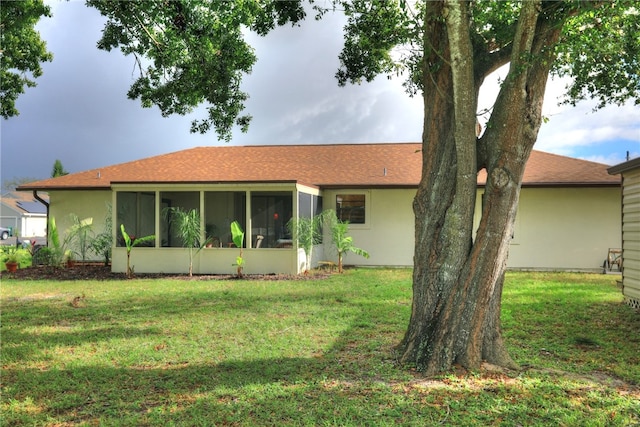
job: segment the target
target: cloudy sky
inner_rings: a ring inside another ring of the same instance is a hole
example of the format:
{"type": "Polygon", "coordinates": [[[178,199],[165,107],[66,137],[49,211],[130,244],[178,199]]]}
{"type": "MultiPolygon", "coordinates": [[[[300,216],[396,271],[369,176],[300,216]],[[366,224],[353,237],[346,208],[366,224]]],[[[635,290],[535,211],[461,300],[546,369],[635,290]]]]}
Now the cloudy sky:
{"type": "MultiPolygon", "coordinates": [[[[190,116],[162,118],[157,108],[143,109],[138,102],[126,99],[126,92],[137,76],[133,58],[125,57],[118,51],[104,52],[95,47],[105,21],[96,10],[87,8],[82,1],[52,2],[53,18],[41,20],[38,27],[54,57],[54,62],[43,64],[44,75],[37,79],[37,87],[28,89],[18,100],[19,116],[1,121],[1,176],[3,180],[25,177],[44,178],[50,176],[54,161],[58,158],[69,172],[76,172],[198,146],[226,144],[217,140],[214,133],[203,135],[189,133],[190,121],[204,115],[202,110],[190,116]]],[[[401,80],[388,80],[383,76],[372,83],[338,88],[334,75],[338,65],[337,57],[342,45],[342,19],[337,16],[329,16],[319,22],[310,17],[298,28],[280,28],[265,38],[251,37],[259,59],[251,75],[245,78],[243,87],[251,96],[245,110],[254,118],[248,133],[235,132],[231,145],[389,142],[414,142],[420,140],[422,129],[422,102],[420,98],[410,98],[402,91],[401,80]]],[[[636,106],[610,107],[596,113],[592,112],[593,103],[585,102],[576,107],[557,107],[557,98],[564,86],[564,82],[554,81],[550,84],[544,110],[549,119],[541,128],[536,149],[611,164],[624,162],[627,150],[634,157],[640,156],[640,108],[636,106]]],[[[491,106],[496,90],[495,84],[483,89],[483,107],[491,106]]]]}

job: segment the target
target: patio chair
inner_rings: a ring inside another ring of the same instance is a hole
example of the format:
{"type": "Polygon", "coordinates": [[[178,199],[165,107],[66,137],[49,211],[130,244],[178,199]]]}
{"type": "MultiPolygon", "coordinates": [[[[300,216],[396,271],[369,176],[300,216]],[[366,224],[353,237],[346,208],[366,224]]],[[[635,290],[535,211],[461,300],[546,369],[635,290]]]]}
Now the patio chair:
{"type": "Polygon", "coordinates": [[[619,248],[609,248],[607,259],[607,266],[611,272],[613,265],[617,265],[618,271],[622,271],[622,250],[619,248]]]}

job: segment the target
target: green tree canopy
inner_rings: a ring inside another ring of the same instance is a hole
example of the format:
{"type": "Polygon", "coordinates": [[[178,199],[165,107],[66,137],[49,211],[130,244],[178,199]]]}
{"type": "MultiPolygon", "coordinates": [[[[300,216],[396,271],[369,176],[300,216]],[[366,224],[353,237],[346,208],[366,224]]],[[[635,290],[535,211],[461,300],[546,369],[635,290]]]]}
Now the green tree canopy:
{"type": "MultiPolygon", "coordinates": [[[[558,43],[548,48],[554,51],[552,74],[573,79],[567,89],[567,101],[572,103],[589,98],[598,99],[600,107],[610,103],[621,104],[632,98],[637,104],[640,99],[640,10],[636,1],[627,0],[583,2],[579,0],[542,2],[540,19],[553,22],[561,32],[558,43]]],[[[370,81],[380,74],[394,75],[403,71],[407,79],[405,85],[412,95],[423,90],[423,72],[431,73],[443,64],[443,52],[434,51],[435,46],[423,46],[424,40],[427,8],[424,2],[399,1],[335,0],[335,7],[343,9],[349,20],[345,28],[345,46],[340,56],[341,65],[336,75],[340,84],[370,81]]],[[[479,82],[501,66],[510,62],[514,39],[520,17],[522,2],[514,1],[493,2],[489,1],[469,2],[469,34],[473,56],[474,72],[479,82]]],[[[524,66],[530,65],[533,58],[528,58],[524,66]]]]}
{"type": "MultiPolygon", "coordinates": [[[[223,2],[203,0],[192,1],[176,0],[169,3],[170,7],[159,1],[120,2],[89,0],[88,4],[98,9],[108,20],[97,47],[106,50],[120,48],[124,54],[134,55],[141,74],[127,93],[130,99],[140,99],[143,107],[159,106],[162,116],[191,113],[198,105],[207,105],[208,117],[192,121],[191,131],[205,133],[213,128],[222,139],[229,140],[234,124],[246,131],[252,117],[243,113],[244,103],[249,95],[239,89],[243,76],[249,73],[257,59],[252,48],[245,40],[247,29],[263,36],[278,25],[297,24],[306,17],[303,1],[253,1],[231,0],[223,2]]],[[[591,97],[598,99],[600,106],[639,98],[640,88],[638,81],[639,19],[636,2],[627,0],[583,2],[578,0],[543,2],[543,19],[554,20],[562,32],[558,43],[549,48],[554,50],[552,73],[572,78],[567,94],[567,102],[572,103],[591,97]]],[[[345,42],[336,76],[340,85],[373,80],[377,75],[404,76],[406,89],[412,95],[422,94],[424,73],[431,73],[441,66],[444,57],[435,46],[424,46],[430,2],[399,0],[334,0],[329,8],[313,3],[319,16],[337,9],[346,15],[345,42]]],[[[522,2],[475,1],[469,3],[469,36],[472,44],[473,68],[479,84],[493,71],[510,62],[522,2]]]]}
{"type": "Polygon", "coordinates": [[[56,159],[53,166],[51,174],[52,179],[53,178],[61,176],[67,175],[69,172],[65,170],[62,164],[62,162],[58,159],[56,159]]]}
{"type": "Polygon", "coordinates": [[[19,1],[3,1],[0,10],[0,113],[5,119],[19,114],[15,106],[16,101],[20,94],[24,93],[26,87],[32,87],[36,86],[34,79],[42,75],[41,62],[53,60],[53,56],[46,48],[46,43],[40,38],[40,34],[35,30],[35,26],[41,17],[51,17],[50,8],[44,4],[42,0],[23,0],[19,1]]]}
{"type": "Polygon", "coordinates": [[[261,2],[238,0],[217,1],[195,0],[176,0],[169,2],[150,1],[128,2],[89,0],[88,4],[98,9],[108,20],[97,47],[108,51],[119,47],[125,55],[134,55],[141,74],[128,91],[128,98],[140,100],[143,107],[158,106],[163,116],[188,113],[201,104],[207,104],[208,117],[192,122],[191,132],[205,133],[213,127],[222,139],[230,140],[233,126],[238,125],[245,132],[252,117],[242,114],[248,95],[240,89],[243,76],[250,73],[256,58],[253,49],[245,40],[245,32],[248,28],[263,36],[277,25],[297,22],[305,17],[304,9],[299,2],[274,0],[261,2]]]}

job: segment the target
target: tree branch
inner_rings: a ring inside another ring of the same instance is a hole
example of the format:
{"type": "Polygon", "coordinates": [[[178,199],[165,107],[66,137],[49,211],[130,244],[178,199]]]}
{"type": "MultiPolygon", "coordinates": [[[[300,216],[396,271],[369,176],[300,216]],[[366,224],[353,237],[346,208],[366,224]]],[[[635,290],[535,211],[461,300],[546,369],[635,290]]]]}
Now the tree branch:
{"type": "Polygon", "coordinates": [[[148,30],[144,24],[139,18],[137,15],[135,17],[138,22],[144,31],[149,37],[154,44],[159,48],[161,47],[161,45],[153,36],[148,30]]]}

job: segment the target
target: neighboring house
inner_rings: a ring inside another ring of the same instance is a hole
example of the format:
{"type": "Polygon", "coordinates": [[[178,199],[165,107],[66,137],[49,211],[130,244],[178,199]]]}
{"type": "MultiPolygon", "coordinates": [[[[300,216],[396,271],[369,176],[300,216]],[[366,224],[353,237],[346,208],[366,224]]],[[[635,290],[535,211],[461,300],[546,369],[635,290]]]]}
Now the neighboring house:
{"type": "MultiPolygon", "coordinates": [[[[42,237],[46,236],[47,222],[47,212],[46,205],[36,199],[31,193],[19,192],[9,192],[4,194],[0,198],[0,227],[7,228],[11,228],[14,236],[25,237],[42,237]]],[[[48,198],[47,194],[42,194],[42,198],[46,202],[48,198]]]]}
{"type": "MultiPolygon", "coordinates": [[[[169,206],[200,210],[208,237],[213,237],[216,244],[197,253],[194,260],[194,273],[231,273],[238,251],[231,248],[230,223],[237,219],[246,232],[245,273],[296,273],[305,269],[304,256],[292,243],[285,226],[291,217],[309,216],[327,209],[335,209],[340,217],[350,221],[350,232],[356,246],[371,253],[368,259],[351,254],[345,259],[348,264],[379,266],[412,266],[414,246],[414,218],[412,202],[421,177],[422,157],[420,143],[398,143],[392,144],[297,145],[293,146],[232,146],[200,147],[22,185],[19,190],[46,191],[50,196],[50,215],[56,218],[59,230],[64,230],[69,213],[94,218],[94,224],[101,224],[108,204],[112,204],[115,244],[112,271],[125,271],[126,256],[118,224],[124,224],[128,233],[135,236],[156,235],[155,245],[133,249],[132,260],[136,272],[187,272],[189,255],[162,212],[169,206]],[[260,247],[256,248],[259,235],[260,247]]],[[[525,172],[508,266],[513,268],[563,270],[601,270],[609,247],[620,247],[620,179],[608,174],[605,165],[534,151],[525,172]]],[[[315,249],[314,261],[336,258],[325,238],[325,244],[315,249]]],[[[483,192],[484,178],[480,175],[478,193],[483,192]]],[[[480,212],[481,200],[479,196],[476,212],[480,212]]]]}
{"type": "Polygon", "coordinates": [[[640,157],[607,169],[611,175],[622,175],[622,280],[624,300],[633,307],[640,310],[640,157]]]}

